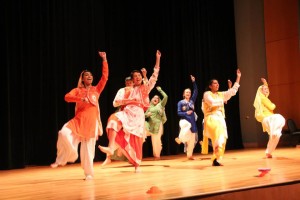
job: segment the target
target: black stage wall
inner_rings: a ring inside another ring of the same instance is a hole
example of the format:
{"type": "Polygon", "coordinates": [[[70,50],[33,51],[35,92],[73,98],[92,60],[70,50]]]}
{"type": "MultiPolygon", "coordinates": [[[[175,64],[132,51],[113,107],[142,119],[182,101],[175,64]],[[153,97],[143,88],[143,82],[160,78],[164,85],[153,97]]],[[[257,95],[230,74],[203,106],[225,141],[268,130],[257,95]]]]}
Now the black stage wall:
{"type": "MultiPolygon", "coordinates": [[[[54,161],[56,154],[57,131],[74,115],[74,104],[69,104],[64,101],[64,95],[77,85],[80,72],[84,69],[89,69],[94,73],[95,84],[101,76],[101,61],[96,51],[106,51],[110,70],[109,79],[100,99],[101,114],[102,122],[105,125],[110,114],[116,110],[111,104],[118,89],[124,85],[124,79],[134,69],[146,68],[150,77],[155,61],[155,53],[158,48],[162,52],[161,63],[161,70],[157,84],[168,94],[169,98],[166,108],[168,120],[165,125],[165,131],[163,137],[163,155],[172,155],[182,153],[183,147],[176,144],[174,139],[178,134],[177,102],[182,99],[182,93],[185,88],[192,87],[190,74],[194,75],[199,88],[196,111],[199,116],[198,123],[200,140],[202,136],[202,122],[201,101],[204,90],[210,78],[218,78],[221,90],[227,89],[227,79],[235,80],[237,68],[233,0],[195,0],[175,1],[169,0],[161,1],[153,0],[149,1],[93,0],[80,1],[66,0],[45,0],[41,1],[33,0],[3,0],[1,4],[1,25],[2,29],[1,46],[2,50],[1,61],[1,80],[2,92],[1,99],[0,169],[22,168],[28,165],[47,165],[54,161]]],[[[239,116],[239,95],[235,95],[226,106],[226,119],[228,127],[229,137],[226,149],[236,149],[243,148],[239,116]]],[[[144,145],[144,157],[152,156],[151,142],[148,138],[144,145]]],[[[105,133],[96,144],[108,145],[107,138],[105,133]]],[[[95,160],[103,160],[106,156],[97,150],[95,160]]],[[[195,152],[200,152],[200,146],[196,145],[195,152]]],[[[155,88],[150,95],[151,97],[157,92],[155,88]]]]}

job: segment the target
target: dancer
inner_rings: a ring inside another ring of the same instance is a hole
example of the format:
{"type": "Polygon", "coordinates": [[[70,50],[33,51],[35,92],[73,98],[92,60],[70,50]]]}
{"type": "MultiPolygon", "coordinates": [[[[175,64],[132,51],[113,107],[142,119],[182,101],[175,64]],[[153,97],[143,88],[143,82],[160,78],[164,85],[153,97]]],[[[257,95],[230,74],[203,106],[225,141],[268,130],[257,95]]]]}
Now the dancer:
{"type": "MultiPolygon", "coordinates": [[[[115,148],[114,153],[113,155],[107,154],[106,153],[106,158],[104,162],[101,165],[102,167],[110,163],[111,163],[112,159],[115,160],[122,160],[126,161],[127,160],[122,153],[121,149],[119,148],[117,144],[116,144],[114,148],[115,148]]],[[[125,87],[133,87],[133,82],[130,76],[129,76],[125,78],[125,87]]],[[[119,104],[117,104],[114,99],[113,104],[116,108],[117,107],[116,113],[117,112],[123,109],[123,106],[116,106],[119,104]]],[[[118,92],[116,96],[119,96],[119,93],[124,93],[125,88],[121,88],[118,92]]]]}
{"type": "Polygon", "coordinates": [[[125,87],[133,87],[133,82],[130,76],[129,76],[125,78],[125,87]]]}
{"type": "Polygon", "coordinates": [[[80,152],[81,166],[83,168],[85,176],[85,180],[93,179],[94,172],[93,167],[93,161],[95,154],[95,144],[98,136],[103,134],[102,124],[100,117],[100,111],[98,102],[100,95],[104,88],[108,79],[108,66],[106,54],[105,52],[98,52],[102,60],[102,77],[96,86],[92,86],[93,76],[91,72],[87,70],[82,71],[78,82],[78,86],[65,95],[65,100],[68,102],[72,102],[76,103],[74,118],[67,122],[58,133],[57,150],[57,154],[56,161],[50,166],[54,168],[65,165],[69,162],[75,162],[78,157],[77,149],[80,142],[81,142],[80,152]]]}
{"type": "Polygon", "coordinates": [[[220,92],[219,89],[219,84],[216,79],[212,79],[209,84],[209,91],[204,92],[203,96],[202,109],[204,116],[204,131],[203,129],[204,138],[202,146],[206,149],[208,144],[207,138],[211,139],[212,144],[213,148],[212,162],[212,166],[220,166],[224,165],[220,163],[225,152],[226,141],[228,137],[227,132],[227,128],[225,120],[224,106],[224,102],[227,102],[230,98],[236,94],[240,85],[239,85],[241,74],[240,70],[237,68],[237,77],[235,82],[232,88],[231,88],[226,91],[220,92]]]}
{"type": "Polygon", "coordinates": [[[115,106],[124,106],[123,110],[117,112],[113,114],[109,117],[106,129],[108,135],[109,141],[108,147],[98,146],[101,151],[107,154],[113,155],[116,142],[122,150],[122,152],[135,167],[135,172],[140,172],[139,168],[142,158],[142,146],[146,136],[145,131],[145,118],[144,113],[150,105],[149,98],[149,94],[155,85],[157,80],[160,67],[160,61],[161,53],[157,49],[156,56],[156,61],[154,71],[147,84],[143,84],[142,75],[141,71],[137,70],[132,71],[131,76],[134,83],[133,88],[126,87],[124,91],[118,94],[115,99],[115,106]]]}
{"type": "Polygon", "coordinates": [[[160,160],[160,156],[162,148],[162,143],[161,138],[163,134],[163,125],[167,120],[165,110],[165,108],[168,98],[167,94],[162,90],[160,86],[157,86],[156,89],[163,97],[162,101],[159,96],[160,95],[154,95],[151,100],[150,106],[146,112],[145,114],[146,120],[147,118],[146,125],[146,129],[150,135],[151,137],[154,160],[160,160]]]}
{"type": "Polygon", "coordinates": [[[196,122],[197,120],[197,115],[195,111],[195,105],[196,99],[198,95],[198,90],[194,75],[190,75],[192,83],[193,83],[193,95],[190,88],[184,89],[183,96],[184,99],[179,101],[177,105],[177,113],[180,118],[181,118],[179,122],[180,130],[179,136],[174,140],[179,144],[184,143],[185,147],[185,151],[189,160],[196,160],[193,156],[193,152],[196,142],[197,144],[198,138],[198,130],[196,122]]]}
{"type": "Polygon", "coordinates": [[[261,78],[263,85],[259,86],[256,95],[254,102],[255,112],[255,116],[256,120],[262,124],[263,132],[267,132],[269,136],[269,139],[266,150],[265,149],[266,158],[272,158],[272,154],[276,148],[280,138],[282,134],[282,129],[285,124],[285,119],[282,115],[278,114],[274,114],[274,109],[275,111],[276,106],[268,97],[270,93],[267,81],[263,78],[261,78]]]}
{"type": "MultiPolygon", "coordinates": [[[[201,141],[199,142],[201,146],[201,153],[204,154],[208,154],[208,146],[212,146],[211,142],[205,135],[203,130],[204,130],[204,118],[202,122],[202,127],[203,127],[202,131],[203,137],[201,141]]],[[[228,86],[228,89],[232,88],[232,83],[230,79],[229,78],[227,82],[228,86]]],[[[204,113],[204,117],[205,116],[204,103],[203,98],[202,100],[202,104],[201,108],[203,113],[204,113]]],[[[224,119],[226,115],[225,114],[225,107],[224,110],[224,119]]],[[[224,101],[224,104],[227,104],[227,101],[224,101]]]]}

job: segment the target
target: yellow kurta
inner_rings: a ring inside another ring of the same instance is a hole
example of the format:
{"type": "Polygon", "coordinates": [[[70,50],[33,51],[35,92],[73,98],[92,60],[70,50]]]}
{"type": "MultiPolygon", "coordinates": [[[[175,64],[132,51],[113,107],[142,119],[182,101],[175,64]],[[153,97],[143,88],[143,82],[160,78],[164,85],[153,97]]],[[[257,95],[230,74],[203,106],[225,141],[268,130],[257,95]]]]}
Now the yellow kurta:
{"type": "Polygon", "coordinates": [[[216,158],[221,159],[225,151],[226,142],[228,137],[224,111],[224,102],[229,100],[233,96],[235,95],[239,88],[239,84],[235,82],[234,86],[227,91],[213,93],[210,91],[205,92],[203,96],[202,109],[204,116],[204,123],[203,138],[204,138],[202,146],[202,153],[207,154],[208,152],[208,138],[210,138],[214,149],[214,153],[212,159],[213,160],[216,158]]]}

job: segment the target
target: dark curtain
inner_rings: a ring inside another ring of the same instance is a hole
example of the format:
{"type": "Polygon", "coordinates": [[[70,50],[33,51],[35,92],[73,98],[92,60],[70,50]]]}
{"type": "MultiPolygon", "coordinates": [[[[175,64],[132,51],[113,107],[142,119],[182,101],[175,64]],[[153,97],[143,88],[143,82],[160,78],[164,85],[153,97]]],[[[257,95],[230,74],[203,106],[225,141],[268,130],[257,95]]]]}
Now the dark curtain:
{"type": "MultiPolygon", "coordinates": [[[[183,146],[177,145],[173,139],[178,136],[179,129],[177,113],[177,102],[182,99],[183,89],[192,87],[190,75],[194,75],[199,88],[199,94],[196,104],[196,111],[198,115],[199,140],[202,138],[202,125],[201,98],[210,78],[218,78],[220,85],[220,90],[227,90],[227,79],[235,80],[237,64],[236,56],[233,0],[193,0],[177,1],[169,0],[161,1],[153,0],[149,1],[95,0],[76,1],[72,0],[8,0],[2,1],[1,10],[1,23],[2,31],[1,46],[2,50],[1,61],[1,84],[2,88],[1,103],[0,169],[10,169],[21,168],[32,165],[47,165],[53,162],[56,156],[57,132],[66,122],[74,116],[74,104],[64,102],[64,95],[76,86],[80,73],[84,68],[93,71],[95,84],[101,78],[101,60],[97,52],[106,50],[110,69],[109,79],[99,101],[101,109],[101,116],[104,127],[110,114],[115,111],[112,102],[118,89],[124,86],[124,79],[134,69],[147,68],[148,76],[152,74],[157,48],[162,52],[161,63],[161,70],[157,84],[167,93],[169,97],[166,109],[168,120],[165,125],[162,155],[175,155],[183,152],[183,146]]],[[[225,108],[229,137],[226,149],[236,149],[243,148],[240,126],[239,113],[239,100],[238,94],[228,102],[225,108]]],[[[144,157],[152,157],[152,149],[149,137],[144,144],[144,157]]],[[[109,144],[105,133],[96,143],[103,145],[109,144]]],[[[104,160],[105,155],[96,149],[95,161],[104,160]]],[[[201,149],[198,144],[193,152],[199,153],[201,149]]],[[[150,98],[158,92],[154,88],[150,94],[150,98]]]]}

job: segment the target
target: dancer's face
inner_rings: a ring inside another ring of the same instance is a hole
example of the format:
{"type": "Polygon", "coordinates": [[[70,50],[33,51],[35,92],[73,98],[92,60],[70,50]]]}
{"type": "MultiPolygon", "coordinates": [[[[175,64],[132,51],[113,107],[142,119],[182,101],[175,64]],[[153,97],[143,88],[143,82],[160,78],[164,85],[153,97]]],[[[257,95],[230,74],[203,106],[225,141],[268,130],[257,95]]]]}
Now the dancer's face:
{"type": "Polygon", "coordinates": [[[209,86],[209,88],[210,88],[212,92],[217,92],[219,89],[219,84],[217,80],[213,80],[209,86]]]}
{"type": "Polygon", "coordinates": [[[142,74],[138,72],[134,72],[132,75],[132,79],[133,79],[134,86],[138,86],[142,84],[142,74]]]}
{"type": "Polygon", "coordinates": [[[191,98],[191,90],[189,89],[185,89],[183,93],[183,97],[188,100],[191,98]]]}
{"type": "Polygon", "coordinates": [[[152,97],[154,98],[151,99],[152,104],[157,105],[160,101],[160,100],[159,96],[156,95],[152,97]]]}
{"type": "Polygon", "coordinates": [[[82,76],[82,80],[85,86],[90,86],[92,84],[93,80],[93,76],[91,72],[87,71],[83,73],[82,76]]]}
{"type": "Polygon", "coordinates": [[[133,82],[130,78],[130,80],[126,80],[125,84],[127,88],[128,87],[132,87],[133,86],[133,82]]]}
{"type": "Polygon", "coordinates": [[[263,94],[266,96],[268,96],[270,93],[268,86],[262,86],[262,90],[261,88],[263,94]]]}

